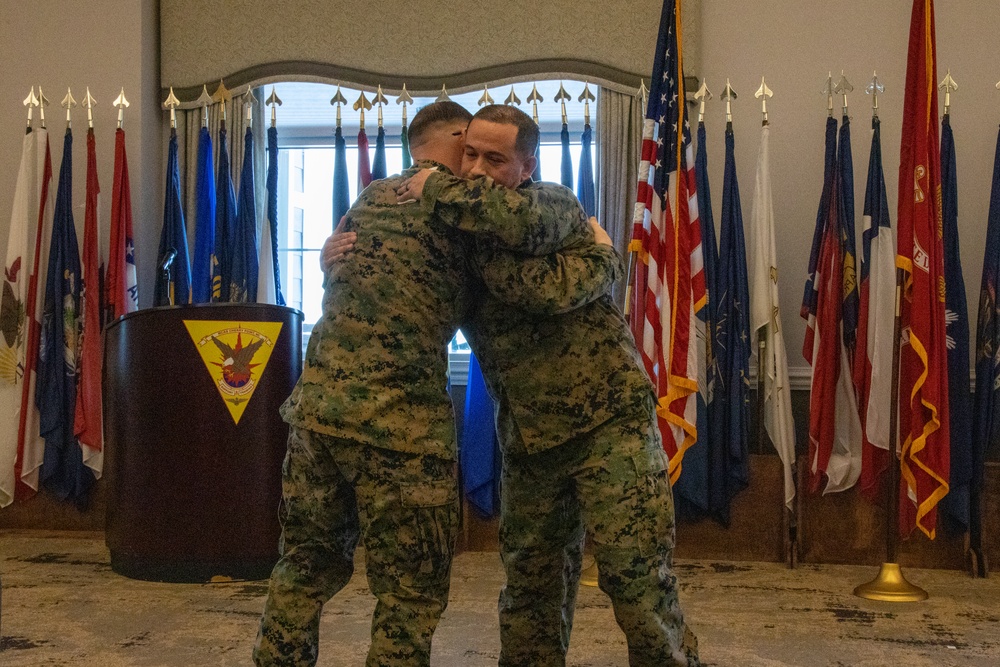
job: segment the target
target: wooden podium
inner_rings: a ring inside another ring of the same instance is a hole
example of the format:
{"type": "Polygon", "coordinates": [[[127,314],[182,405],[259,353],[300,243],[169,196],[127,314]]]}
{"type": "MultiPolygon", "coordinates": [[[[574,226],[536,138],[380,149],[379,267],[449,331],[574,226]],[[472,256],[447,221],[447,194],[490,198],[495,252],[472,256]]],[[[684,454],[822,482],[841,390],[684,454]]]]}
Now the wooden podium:
{"type": "Polygon", "coordinates": [[[262,304],[207,304],[190,306],[151,308],[126,315],[108,326],[105,333],[104,385],[105,471],[109,482],[106,533],[113,571],[136,579],[198,583],[222,576],[237,579],[266,579],[278,556],[281,471],[288,430],[277,411],[301,374],[302,313],[291,308],[262,304]]]}

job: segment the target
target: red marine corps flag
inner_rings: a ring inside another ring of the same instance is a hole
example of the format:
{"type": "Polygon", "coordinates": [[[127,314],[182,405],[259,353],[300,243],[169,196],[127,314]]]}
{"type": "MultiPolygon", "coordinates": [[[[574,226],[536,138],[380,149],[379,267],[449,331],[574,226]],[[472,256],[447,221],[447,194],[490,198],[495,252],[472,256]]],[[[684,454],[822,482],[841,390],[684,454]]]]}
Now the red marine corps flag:
{"type": "Polygon", "coordinates": [[[948,493],[949,463],[949,430],[944,263],[936,74],[935,32],[933,0],[914,0],[911,20],[899,173],[897,267],[903,271],[903,296],[901,304],[902,339],[899,362],[899,416],[901,445],[900,534],[904,536],[918,528],[931,538],[935,536],[937,503],[948,493]]]}
{"type": "Polygon", "coordinates": [[[697,331],[700,320],[695,316],[707,303],[696,188],[695,165],[689,126],[684,107],[685,92],[681,54],[680,5],[674,0],[664,1],[644,128],[637,200],[630,251],[638,254],[630,324],[639,350],[658,397],[657,411],[672,482],[676,482],[682,471],[682,456],[698,439],[696,424],[699,367],[705,365],[704,331],[697,331]]]}

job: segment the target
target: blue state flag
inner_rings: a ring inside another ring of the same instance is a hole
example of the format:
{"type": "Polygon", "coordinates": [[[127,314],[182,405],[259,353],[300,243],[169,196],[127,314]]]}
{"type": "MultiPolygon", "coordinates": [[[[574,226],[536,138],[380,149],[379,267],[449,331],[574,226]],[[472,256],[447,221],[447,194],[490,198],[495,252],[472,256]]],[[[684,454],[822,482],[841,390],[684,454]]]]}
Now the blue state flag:
{"type": "Polygon", "coordinates": [[[593,131],[588,123],[584,129],[581,139],[581,155],[579,167],[577,190],[577,196],[588,217],[596,216],[596,198],[594,182],[593,165],[591,151],[593,131]]]}
{"type": "Polygon", "coordinates": [[[491,517],[496,513],[497,509],[500,456],[495,424],[494,403],[488,392],[478,361],[474,354],[470,355],[463,424],[460,440],[460,461],[465,494],[471,504],[484,516],[491,517]]]}
{"type": "Polygon", "coordinates": [[[714,397],[718,368],[714,354],[716,329],[714,325],[717,294],[716,276],[718,269],[718,255],[707,162],[707,142],[705,124],[700,121],[697,134],[698,146],[695,161],[695,172],[707,298],[706,306],[701,309],[699,316],[704,322],[705,335],[706,363],[699,381],[699,398],[697,404],[697,422],[698,442],[685,453],[683,470],[674,487],[675,503],[678,516],[687,520],[698,520],[709,513],[709,449],[712,443],[710,425],[714,412],[714,397]]]}
{"type": "Polygon", "coordinates": [[[81,263],[72,210],[72,133],[67,128],[57,191],[48,261],[40,339],[35,399],[40,415],[40,435],[45,441],[43,461],[40,477],[42,484],[60,499],[73,501],[81,509],[87,504],[90,489],[94,481],[93,473],[84,465],[82,451],[74,432],[74,423],[80,330],[80,291],[81,263]]]}
{"type": "Polygon", "coordinates": [[[378,180],[386,178],[387,173],[386,158],[385,131],[383,126],[379,124],[377,132],[375,152],[371,170],[372,180],[378,180]]]}
{"type": "Polygon", "coordinates": [[[985,457],[991,446],[995,451],[1000,438],[1000,352],[1000,313],[997,296],[1000,291],[1000,134],[998,134],[996,148],[986,239],[978,317],[976,343],[976,380],[974,400],[973,453],[972,457],[973,469],[970,487],[971,504],[970,529],[973,547],[979,548],[981,524],[981,497],[983,486],[985,457]]]}
{"type": "Polygon", "coordinates": [[[212,301],[212,282],[217,262],[215,251],[216,200],[215,177],[213,173],[213,149],[211,136],[207,127],[202,127],[199,135],[198,158],[196,177],[196,220],[195,243],[192,266],[192,303],[206,303],[212,301]]]}
{"type": "Polygon", "coordinates": [[[750,308],[745,238],[734,151],[734,135],[731,125],[727,125],[725,140],[726,149],[720,237],[719,268],[716,278],[718,298],[715,309],[717,336],[714,351],[718,366],[718,376],[716,381],[709,450],[711,514],[723,525],[729,525],[731,499],[748,484],[749,402],[750,308]]]}
{"type": "Polygon", "coordinates": [[[333,177],[333,211],[332,228],[336,228],[343,216],[345,216],[350,207],[350,199],[349,180],[346,151],[346,142],[339,124],[335,131],[335,151],[333,177]]]}
{"type": "Polygon", "coordinates": [[[238,193],[236,223],[230,246],[231,267],[232,271],[229,298],[229,302],[256,302],[258,282],[258,262],[255,190],[253,162],[254,142],[251,128],[247,127],[244,140],[245,148],[238,193]]]}
{"type": "Polygon", "coordinates": [[[278,147],[277,128],[272,125],[268,130],[266,188],[266,213],[261,241],[258,302],[285,305],[280,282],[280,267],[278,257],[277,213],[278,207],[278,147]]]}
{"type": "Polygon", "coordinates": [[[838,158],[839,190],[839,220],[841,227],[843,266],[843,285],[844,293],[842,311],[843,345],[848,349],[848,358],[853,362],[856,345],[859,309],[860,300],[857,279],[857,271],[855,229],[855,209],[853,163],[851,144],[850,119],[844,114],[839,134],[838,158]]]}
{"type": "Polygon", "coordinates": [[[235,241],[237,206],[232,179],[226,126],[222,125],[219,135],[219,148],[217,169],[216,190],[217,197],[216,216],[215,256],[217,261],[216,273],[213,274],[213,301],[230,302],[230,288],[232,280],[231,248],[235,241]]]}
{"type": "Polygon", "coordinates": [[[169,141],[163,221],[159,245],[154,288],[154,305],[159,306],[174,304],[178,305],[191,303],[191,271],[188,252],[186,229],[181,201],[176,130],[171,128],[171,136],[169,141]]]}
{"type": "Polygon", "coordinates": [[[572,159],[570,151],[570,140],[567,122],[563,122],[561,132],[561,184],[572,189],[574,185],[572,159]]]}
{"type": "Polygon", "coordinates": [[[800,314],[807,323],[807,329],[803,347],[803,357],[812,365],[814,330],[818,299],[818,285],[815,280],[821,248],[831,204],[831,198],[834,194],[836,164],[837,122],[831,115],[826,122],[825,139],[824,184],[818,209],[812,244],[808,263],[807,274],[800,314]]]}
{"type": "Polygon", "coordinates": [[[404,124],[401,128],[400,140],[401,142],[402,164],[402,168],[404,171],[412,166],[412,158],[409,150],[408,127],[404,124]]]}
{"type": "Polygon", "coordinates": [[[941,147],[942,221],[942,239],[944,248],[945,312],[947,340],[948,389],[950,437],[950,466],[948,494],[941,500],[941,506],[951,521],[945,526],[959,528],[958,532],[965,532],[969,526],[970,489],[973,475],[972,410],[969,343],[970,333],[966,292],[961,264],[958,225],[958,198],[955,142],[949,114],[944,114],[942,121],[941,147]]]}

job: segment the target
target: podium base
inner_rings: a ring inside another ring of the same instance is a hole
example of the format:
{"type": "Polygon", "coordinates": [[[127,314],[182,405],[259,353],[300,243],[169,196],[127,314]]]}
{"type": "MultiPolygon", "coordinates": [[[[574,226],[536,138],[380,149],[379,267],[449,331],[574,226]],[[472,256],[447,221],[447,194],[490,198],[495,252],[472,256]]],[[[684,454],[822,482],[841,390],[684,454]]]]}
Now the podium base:
{"type": "Polygon", "coordinates": [[[139,580],[167,583],[208,583],[213,582],[267,580],[278,559],[237,561],[215,562],[174,561],[158,560],[132,556],[111,552],[111,570],[126,577],[139,580]]]}
{"type": "Polygon", "coordinates": [[[927,592],[907,581],[897,563],[883,563],[876,578],[869,582],[858,586],[853,590],[856,596],[867,599],[890,602],[911,602],[924,600],[929,597],[927,592]]]}

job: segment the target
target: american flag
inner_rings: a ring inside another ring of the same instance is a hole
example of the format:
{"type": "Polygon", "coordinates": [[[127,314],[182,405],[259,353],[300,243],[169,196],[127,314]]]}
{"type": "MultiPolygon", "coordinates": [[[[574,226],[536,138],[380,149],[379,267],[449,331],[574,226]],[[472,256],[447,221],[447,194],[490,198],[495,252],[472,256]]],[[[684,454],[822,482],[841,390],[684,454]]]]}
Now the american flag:
{"type": "Polygon", "coordinates": [[[654,385],[658,399],[657,412],[672,483],[680,477],[684,452],[698,441],[696,422],[699,367],[705,364],[704,323],[695,316],[707,303],[690,126],[685,114],[680,5],[676,0],[664,1],[644,128],[631,249],[638,257],[630,324],[645,367],[654,385]]]}

